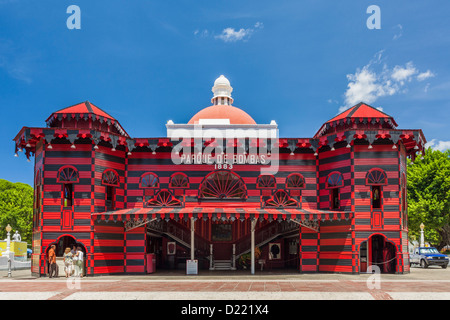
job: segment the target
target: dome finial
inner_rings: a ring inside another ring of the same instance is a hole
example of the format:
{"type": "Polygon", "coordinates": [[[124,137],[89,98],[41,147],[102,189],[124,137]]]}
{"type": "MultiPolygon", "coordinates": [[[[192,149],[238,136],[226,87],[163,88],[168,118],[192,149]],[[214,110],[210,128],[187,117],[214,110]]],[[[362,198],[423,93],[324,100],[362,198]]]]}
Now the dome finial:
{"type": "Polygon", "coordinates": [[[214,95],[211,101],[215,105],[232,105],[233,101],[231,94],[233,90],[228,79],[223,75],[219,75],[221,76],[215,80],[214,85],[212,88],[212,93],[213,91],[214,95]]]}

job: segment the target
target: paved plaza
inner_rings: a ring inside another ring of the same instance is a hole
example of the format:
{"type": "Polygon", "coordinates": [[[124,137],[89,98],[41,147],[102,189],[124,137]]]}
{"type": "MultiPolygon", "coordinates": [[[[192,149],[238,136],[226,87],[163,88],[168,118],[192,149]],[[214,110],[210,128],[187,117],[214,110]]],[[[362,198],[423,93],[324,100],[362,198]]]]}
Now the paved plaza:
{"type": "Polygon", "coordinates": [[[32,277],[29,270],[12,271],[12,278],[8,278],[5,271],[0,271],[0,300],[7,300],[201,300],[344,300],[450,300],[450,269],[443,269],[436,267],[426,269],[412,268],[410,274],[396,275],[392,274],[382,275],[363,274],[359,275],[335,274],[301,274],[294,272],[258,272],[251,276],[248,271],[220,272],[200,271],[198,275],[186,275],[181,271],[159,271],[153,274],[134,276],[113,276],[87,277],[78,280],[62,277],[54,279],[32,277]]]}

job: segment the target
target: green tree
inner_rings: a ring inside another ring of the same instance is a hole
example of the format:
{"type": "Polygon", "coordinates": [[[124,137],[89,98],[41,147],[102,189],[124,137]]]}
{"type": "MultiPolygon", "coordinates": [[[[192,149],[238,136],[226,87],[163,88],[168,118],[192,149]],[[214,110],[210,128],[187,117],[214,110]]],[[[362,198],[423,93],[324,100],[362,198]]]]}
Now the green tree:
{"type": "Polygon", "coordinates": [[[408,174],[407,190],[408,190],[408,218],[409,235],[420,239],[420,224],[424,223],[425,227],[424,231],[425,241],[429,242],[438,247],[439,249],[448,244],[449,244],[450,218],[450,151],[448,150],[444,152],[428,148],[423,158],[418,158],[413,162],[409,161],[407,166],[408,174]]]}
{"type": "Polygon", "coordinates": [[[6,180],[0,179],[0,239],[2,240],[6,238],[7,234],[5,228],[9,223],[12,228],[11,236],[17,230],[21,235],[22,241],[26,241],[31,245],[32,237],[33,205],[33,188],[29,185],[22,183],[13,183],[6,180]]]}

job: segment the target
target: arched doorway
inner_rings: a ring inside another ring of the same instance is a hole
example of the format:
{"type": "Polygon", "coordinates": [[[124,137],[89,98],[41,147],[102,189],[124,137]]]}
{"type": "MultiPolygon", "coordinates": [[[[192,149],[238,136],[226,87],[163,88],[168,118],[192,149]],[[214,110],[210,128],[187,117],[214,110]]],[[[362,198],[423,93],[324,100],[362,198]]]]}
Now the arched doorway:
{"type": "Polygon", "coordinates": [[[64,269],[63,257],[65,249],[68,248],[73,249],[73,246],[80,247],[84,257],[83,264],[83,275],[86,275],[86,259],[87,261],[86,254],[87,252],[85,247],[82,243],[78,242],[74,236],[65,234],[61,236],[55,241],[49,244],[46,250],[45,256],[46,258],[46,274],[48,274],[49,270],[48,257],[48,253],[52,245],[56,246],[55,253],[56,251],[56,256],[58,268],[58,276],[65,276],[64,269]]]}
{"type": "Polygon", "coordinates": [[[376,234],[369,237],[368,244],[368,255],[369,265],[379,266],[381,273],[395,273],[397,269],[397,249],[395,245],[389,241],[387,239],[384,235],[376,234]]]}

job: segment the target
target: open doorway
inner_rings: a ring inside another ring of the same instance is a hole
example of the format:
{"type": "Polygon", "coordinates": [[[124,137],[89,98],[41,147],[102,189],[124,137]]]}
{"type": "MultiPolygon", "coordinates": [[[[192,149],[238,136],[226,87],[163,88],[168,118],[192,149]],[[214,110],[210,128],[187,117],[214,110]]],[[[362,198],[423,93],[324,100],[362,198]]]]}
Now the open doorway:
{"type": "Polygon", "coordinates": [[[84,245],[76,240],[77,239],[70,235],[65,235],[60,237],[54,242],[49,245],[46,250],[46,274],[48,274],[49,270],[48,257],[48,253],[51,247],[51,245],[55,245],[56,247],[55,251],[58,268],[58,273],[56,274],[60,277],[65,277],[64,268],[63,256],[66,248],[70,248],[71,251],[75,245],[76,248],[80,247],[80,248],[83,253],[83,258],[84,256],[82,270],[83,275],[86,275],[86,249],[84,245]]]}
{"type": "Polygon", "coordinates": [[[370,258],[370,264],[377,266],[380,268],[381,273],[395,273],[397,265],[396,253],[397,251],[395,245],[388,241],[385,236],[377,234],[370,237],[369,240],[369,246],[368,255],[370,258]]]}

